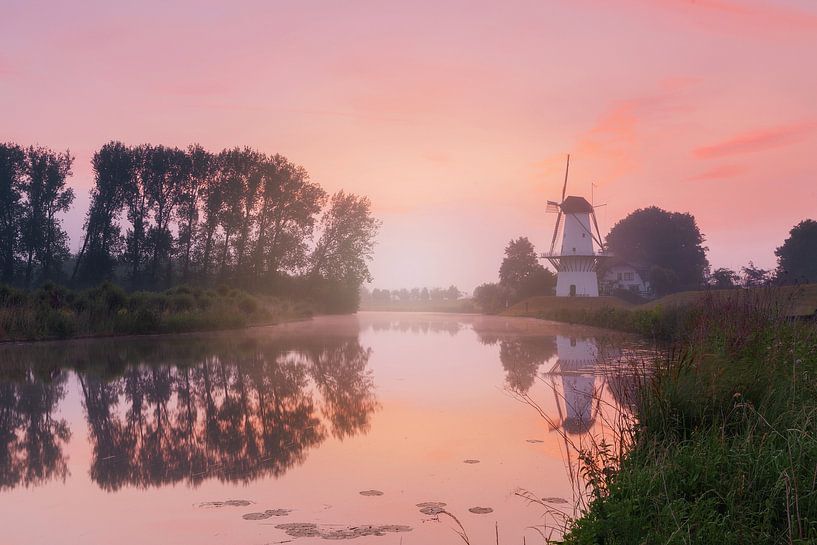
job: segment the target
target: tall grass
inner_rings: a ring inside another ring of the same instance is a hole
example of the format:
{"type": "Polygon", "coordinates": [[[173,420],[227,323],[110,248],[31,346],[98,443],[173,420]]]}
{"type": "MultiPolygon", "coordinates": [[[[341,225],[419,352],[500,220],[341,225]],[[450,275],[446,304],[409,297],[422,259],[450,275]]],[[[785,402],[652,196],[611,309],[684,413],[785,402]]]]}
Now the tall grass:
{"type": "Polygon", "coordinates": [[[270,297],[261,298],[240,290],[223,287],[212,290],[181,286],[162,292],[139,292],[127,293],[116,285],[107,283],[91,289],[77,292],[51,283],[29,293],[0,286],[0,340],[31,340],[130,334],[170,333],[243,327],[254,324],[271,323],[283,319],[310,315],[311,311],[308,305],[270,297]]]}
{"type": "Polygon", "coordinates": [[[769,291],[731,298],[711,297],[691,307],[675,309],[673,317],[654,316],[651,324],[677,324],[666,330],[666,338],[676,339],[672,349],[641,382],[634,408],[634,420],[625,431],[630,437],[629,448],[619,456],[605,457],[605,452],[585,452],[582,460],[591,498],[582,516],[570,522],[563,541],[570,544],[713,543],[812,543],[817,541],[817,328],[814,323],[786,319],[779,298],[769,291]]]}

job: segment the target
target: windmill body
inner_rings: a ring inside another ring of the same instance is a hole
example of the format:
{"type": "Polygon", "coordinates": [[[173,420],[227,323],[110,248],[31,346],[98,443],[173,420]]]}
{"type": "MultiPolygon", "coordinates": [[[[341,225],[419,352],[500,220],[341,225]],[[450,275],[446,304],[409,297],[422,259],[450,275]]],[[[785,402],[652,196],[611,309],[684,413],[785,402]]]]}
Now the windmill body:
{"type": "Polygon", "coordinates": [[[566,173],[561,202],[548,201],[547,211],[558,213],[556,225],[554,230],[550,252],[542,256],[550,261],[557,272],[556,295],[562,297],[571,296],[598,297],[599,291],[597,270],[599,262],[606,255],[596,219],[593,205],[584,198],[577,196],[565,196],[567,187],[567,173],[569,169],[569,157],[566,173]],[[557,253],[556,246],[561,233],[561,246],[557,253]]]}

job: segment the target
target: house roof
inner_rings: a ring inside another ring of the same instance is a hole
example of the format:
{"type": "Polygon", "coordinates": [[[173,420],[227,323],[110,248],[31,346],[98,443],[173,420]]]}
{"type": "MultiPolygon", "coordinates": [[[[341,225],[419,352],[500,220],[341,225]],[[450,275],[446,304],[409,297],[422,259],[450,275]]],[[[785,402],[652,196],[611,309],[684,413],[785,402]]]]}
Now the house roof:
{"type": "Polygon", "coordinates": [[[593,207],[585,198],[576,196],[569,196],[561,203],[561,208],[562,212],[567,214],[576,213],[593,213],[593,207]]]}

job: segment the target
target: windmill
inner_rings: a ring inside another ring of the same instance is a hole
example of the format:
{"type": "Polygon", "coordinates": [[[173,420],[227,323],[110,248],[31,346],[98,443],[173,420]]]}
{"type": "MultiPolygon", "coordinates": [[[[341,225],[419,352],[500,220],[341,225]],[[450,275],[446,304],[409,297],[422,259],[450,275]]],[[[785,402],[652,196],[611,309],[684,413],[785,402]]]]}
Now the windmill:
{"type": "Polygon", "coordinates": [[[568,154],[561,202],[547,201],[546,213],[558,213],[553,234],[550,251],[542,256],[550,262],[557,272],[556,296],[586,296],[595,297],[599,296],[597,270],[599,261],[606,256],[595,213],[595,207],[583,197],[575,196],[566,196],[570,158],[568,154]],[[561,249],[556,252],[556,244],[561,229],[562,236],[561,249]]]}

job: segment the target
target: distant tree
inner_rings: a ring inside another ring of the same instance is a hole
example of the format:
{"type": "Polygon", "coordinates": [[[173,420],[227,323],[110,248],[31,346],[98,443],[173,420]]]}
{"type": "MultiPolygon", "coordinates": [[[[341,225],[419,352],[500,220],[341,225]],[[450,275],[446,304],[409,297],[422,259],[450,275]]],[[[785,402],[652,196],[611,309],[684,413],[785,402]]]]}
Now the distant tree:
{"type": "Polygon", "coordinates": [[[83,243],[77,256],[72,277],[82,284],[90,285],[112,278],[122,239],[117,219],[127,200],[134,184],[135,164],[133,152],[120,142],[111,142],[104,145],[94,155],[92,162],[95,178],[95,184],[91,191],[91,201],[84,225],[85,233],[83,243]]]}
{"type": "Polygon", "coordinates": [[[62,264],[69,254],[67,233],[63,230],[57,214],[68,210],[74,198],[73,189],[66,187],[67,177],[71,175],[71,167],[74,159],[67,150],[65,153],[56,153],[48,149],[30,147],[26,152],[27,167],[25,180],[22,186],[22,192],[25,196],[25,203],[22,210],[21,239],[21,248],[25,254],[25,286],[29,287],[33,279],[35,263],[39,265],[41,280],[54,280],[62,273],[62,264]]]}
{"type": "Polygon", "coordinates": [[[26,165],[25,153],[21,147],[12,143],[0,143],[0,282],[11,283],[14,279],[22,213],[21,195],[26,165]]]}
{"type": "Polygon", "coordinates": [[[727,268],[718,268],[711,273],[709,277],[709,285],[716,289],[728,289],[737,287],[741,277],[734,270],[727,268]]]}
{"type": "Polygon", "coordinates": [[[743,286],[748,288],[751,287],[759,287],[769,285],[772,280],[772,271],[756,267],[751,260],[749,264],[741,269],[743,278],[743,286]]]}
{"type": "Polygon", "coordinates": [[[370,200],[366,197],[360,197],[340,191],[331,197],[328,208],[323,214],[320,224],[320,236],[311,255],[311,263],[310,274],[333,280],[337,280],[356,285],[365,281],[372,281],[367,262],[372,258],[376,236],[381,223],[372,216],[370,200]]]}
{"type": "Polygon", "coordinates": [[[533,244],[524,236],[509,242],[505,249],[505,256],[499,270],[500,284],[511,291],[513,299],[517,300],[534,295],[543,295],[550,294],[555,284],[555,275],[539,263],[533,244]]]}
{"type": "Polygon", "coordinates": [[[808,219],[800,222],[791,229],[788,237],[781,246],[775,250],[775,254],[778,258],[778,265],[777,274],[778,278],[785,282],[801,282],[812,283],[817,282],[817,221],[808,219]]]}
{"type": "Polygon", "coordinates": [[[446,291],[446,298],[450,300],[455,300],[459,299],[461,295],[460,291],[455,285],[451,285],[446,291]]]}
{"type": "Polygon", "coordinates": [[[706,256],[706,249],[703,245],[704,239],[698,228],[694,217],[688,213],[668,212],[655,206],[635,211],[614,225],[606,239],[608,249],[617,257],[625,261],[651,269],[655,267],[673,272],[674,278],[658,269],[656,274],[660,277],[660,286],[652,284],[657,294],[661,295],[670,291],[698,288],[704,284],[705,274],[709,265],[706,256]]]}
{"type": "Polygon", "coordinates": [[[475,288],[473,295],[474,300],[484,313],[495,314],[504,310],[509,306],[513,295],[511,289],[499,283],[486,283],[475,288]]]}
{"type": "Polygon", "coordinates": [[[425,287],[421,290],[420,295],[420,300],[423,301],[428,301],[430,298],[430,294],[428,288],[425,287]]]}

